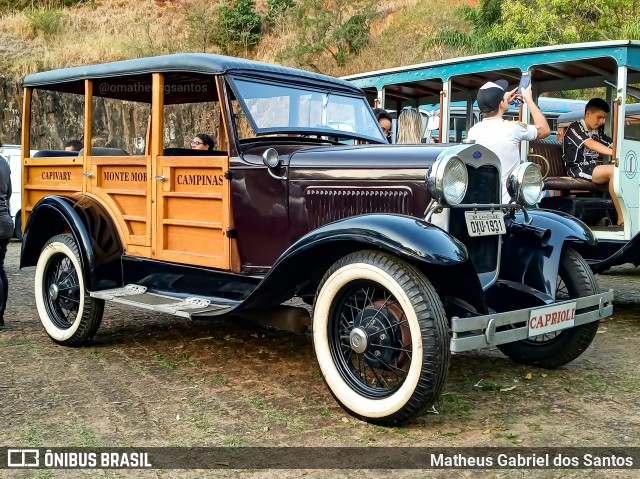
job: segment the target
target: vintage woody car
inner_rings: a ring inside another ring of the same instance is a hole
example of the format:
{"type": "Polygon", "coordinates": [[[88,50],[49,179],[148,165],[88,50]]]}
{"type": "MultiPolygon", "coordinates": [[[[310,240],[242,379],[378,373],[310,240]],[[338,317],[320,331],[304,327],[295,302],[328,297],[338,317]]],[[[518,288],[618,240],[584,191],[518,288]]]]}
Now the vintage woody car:
{"type": "Polygon", "coordinates": [[[612,314],[613,292],[601,293],[589,269],[572,245],[596,241],[588,227],[567,215],[525,209],[540,198],[542,181],[538,165],[523,163],[510,179],[511,204],[500,204],[500,161],[488,150],[476,145],[388,145],[361,90],[342,80],[279,66],[208,54],[179,54],[37,73],[24,78],[23,152],[29,152],[33,95],[43,90],[84,96],[84,150],[77,156],[51,149],[23,159],[23,213],[25,220],[21,267],[35,266],[35,298],[39,317],[48,335],[57,343],[70,346],[86,344],[97,333],[106,300],[190,318],[257,316],[296,296],[313,305],[311,320],[316,357],[331,393],[348,412],[369,422],[390,425],[403,423],[433,405],[441,393],[452,353],[495,346],[517,362],[554,368],[570,362],[584,352],[595,336],[599,320],[612,314]],[[150,113],[143,153],[137,154],[97,145],[91,129],[96,97],[146,104],[150,113]],[[173,105],[210,102],[217,149],[201,152],[172,145],[163,111],[173,105]]]}

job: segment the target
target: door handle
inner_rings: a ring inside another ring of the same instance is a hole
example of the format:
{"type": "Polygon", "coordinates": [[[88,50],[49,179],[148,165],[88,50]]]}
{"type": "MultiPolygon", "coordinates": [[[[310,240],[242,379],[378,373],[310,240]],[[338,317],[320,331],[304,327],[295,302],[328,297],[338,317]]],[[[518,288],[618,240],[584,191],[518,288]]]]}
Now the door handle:
{"type": "Polygon", "coordinates": [[[155,179],[160,181],[164,181],[165,180],[165,176],[163,175],[159,175],[155,176],[155,179]]]}
{"type": "Polygon", "coordinates": [[[83,173],[84,178],[85,177],[88,177],[89,178],[93,176],[92,173],[93,172],[86,172],[88,173],[83,173]]]}

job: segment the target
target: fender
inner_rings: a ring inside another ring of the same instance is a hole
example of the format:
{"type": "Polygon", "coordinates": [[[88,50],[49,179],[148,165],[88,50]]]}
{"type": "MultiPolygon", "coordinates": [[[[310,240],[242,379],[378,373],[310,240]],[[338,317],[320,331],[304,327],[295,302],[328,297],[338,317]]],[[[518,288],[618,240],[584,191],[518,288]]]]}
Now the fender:
{"type": "Polygon", "coordinates": [[[375,249],[389,252],[410,262],[426,273],[433,271],[431,279],[435,287],[448,292],[455,287],[457,294],[481,311],[485,308],[481,285],[468,257],[465,245],[438,227],[413,217],[389,214],[367,214],[344,219],[322,226],[299,239],[282,254],[260,284],[243,303],[242,309],[254,309],[269,304],[276,305],[305,289],[310,293],[333,263],[345,255],[364,249],[375,249]],[[449,275],[439,274],[441,270],[451,271],[449,275]]]}
{"type": "Polygon", "coordinates": [[[628,241],[624,240],[599,240],[597,245],[593,246],[583,245],[579,245],[576,249],[587,261],[594,273],[601,273],[607,270],[611,267],[628,263],[633,263],[636,267],[640,262],[640,232],[628,241]]]}
{"type": "Polygon", "coordinates": [[[123,247],[110,217],[103,207],[92,198],[82,194],[66,196],[46,196],[35,205],[29,216],[25,229],[21,252],[20,267],[35,266],[44,244],[53,236],[67,232],[71,233],[81,252],[81,264],[87,280],[87,288],[91,290],[122,286],[122,269],[120,260],[123,253],[123,247]]]}
{"type": "MultiPolygon", "coordinates": [[[[511,281],[520,282],[546,293],[555,299],[556,286],[561,252],[566,241],[575,241],[591,245],[597,244],[597,240],[590,228],[577,218],[562,212],[542,209],[527,210],[532,222],[528,226],[531,231],[538,230],[538,235],[532,234],[529,239],[508,232],[503,243],[500,278],[511,281]]],[[[515,218],[515,225],[524,225],[524,217],[523,213],[516,213],[515,218]]]]}

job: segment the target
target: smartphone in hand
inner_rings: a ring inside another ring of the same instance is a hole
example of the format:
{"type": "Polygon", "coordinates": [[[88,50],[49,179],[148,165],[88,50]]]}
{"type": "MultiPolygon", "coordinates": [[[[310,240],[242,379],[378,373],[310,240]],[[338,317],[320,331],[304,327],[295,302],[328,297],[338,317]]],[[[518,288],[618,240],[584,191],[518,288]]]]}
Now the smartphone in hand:
{"type": "MultiPolygon", "coordinates": [[[[522,74],[517,91],[518,94],[521,94],[523,88],[528,88],[531,83],[531,74],[527,72],[522,74]]],[[[523,104],[523,100],[517,96],[510,104],[516,107],[518,107],[523,104]]]]}

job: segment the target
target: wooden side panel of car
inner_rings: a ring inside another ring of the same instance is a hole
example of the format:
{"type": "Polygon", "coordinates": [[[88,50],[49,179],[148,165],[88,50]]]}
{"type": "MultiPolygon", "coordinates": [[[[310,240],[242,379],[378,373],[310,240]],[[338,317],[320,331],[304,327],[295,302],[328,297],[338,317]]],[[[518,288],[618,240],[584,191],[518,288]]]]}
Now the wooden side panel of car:
{"type": "MultiPolygon", "coordinates": [[[[171,262],[239,271],[240,265],[237,247],[229,231],[233,231],[230,197],[230,185],[225,176],[229,169],[229,156],[163,156],[163,135],[164,79],[162,74],[153,73],[152,111],[147,141],[150,147],[144,156],[92,156],[91,151],[93,82],[85,80],[85,155],[77,157],[43,158],[23,158],[23,198],[24,224],[36,203],[45,196],[81,193],[91,196],[104,206],[111,218],[127,254],[171,262]]],[[[31,89],[25,89],[23,113],[23,144],[29,144],[31,89]]],[[[220,145],[227,145],[227,121],[220,133],[220,145]]],[[[217,78],[218,96],[223,91],[217,78]]]]}
{"type": "Polygon", "coordinates": [[[229,223],[229,187],[223,173],[228,170],[229,157],[205,157],[175,156],[169,157],[157,156],[157,174],[160,178],[156,191],[156,213],[157,223],[154,228],[156,232],[156,259],[218,268],[229,269],[229,239],[226,234],[229,223]]]}
{"type": "Polygon", "coordinates": [[[63,195],[83,192],[83,164],[82,157],[65,157],[57,158],[49,157],[47,158],[25,158],[23,166],[23,186],[22,197],[23,225],[25,224],[34,206],[39,200],[48,195],[63,195]]]}
{"type": "Polygon", "coordinates": [[[121,238],[128,253],[151,257],[151,214],[152,196],[149,191],[152,181],[150,156],[120,156],[116,157],[102,156],[92,156],[86,158],[90,181],[87,182],[87,193],[91,194],[100,199],[110,212],[114,212],[113,217],[121,233],[121,238]]]}

